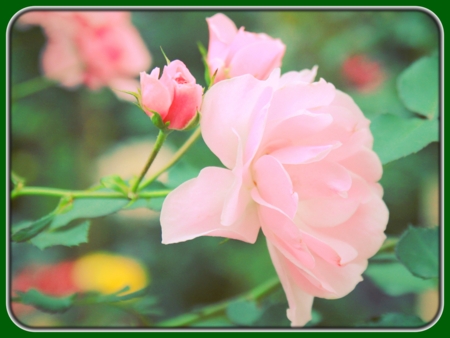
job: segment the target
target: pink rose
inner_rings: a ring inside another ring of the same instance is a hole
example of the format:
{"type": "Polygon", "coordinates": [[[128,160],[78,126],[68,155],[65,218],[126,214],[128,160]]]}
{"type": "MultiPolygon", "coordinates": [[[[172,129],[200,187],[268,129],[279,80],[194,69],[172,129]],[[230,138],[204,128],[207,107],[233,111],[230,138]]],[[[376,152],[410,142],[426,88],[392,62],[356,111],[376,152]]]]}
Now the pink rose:
{"type": "Polygon", "coordinates": [[[186,128],[193,119],[197,116],[197,112],[200,108],[203,90],[201,86],[197,84],[195,79],[191,74],[183,62],[174,59],[168,66],[164,66],[163,73],[159,80],[160,69],[155,67],[149,75],[142,71],[140,76],[141,92],[140,104],[144,110],[149,116],[154,115],[152,111],[156,111],[161,117],[164,123],[170,121],[169,129],[175,129],[180,130],[186,128]]]}
{"type": "Polygon", "coordinates": [[[97,89],[104,86],[110,86],[118,89],[129,90],[135,90],[138,84],[133,78],[150,66],[151,58],[147,49],[138,32],[131,23],[130,12],[85,12],[31,11],[26,13],[19,18],[19,23],[41,25],[47,37],[47,44],[42,56],[42,66],[45,76],[59,82],[66,87],[72,87],[83,83],[91,89],[97,89]]]}
{"type": "Polygon", "coordinates": [[[223,14],[219,13],[207,19],[210,34],[209,43],[208,55],[207,59],[211,76],[217,70],[215,82],[234,77],[246,74],[250,74],[259,79],[263,80],[267,78],[273,69],[280,67],[282,58],[285,52],[285,45],[278,39],[274,39],[265,34],[257,34],[244,31],[244,26],[238,30],[235,25],[228,17],[223,14]]]}
{"type": "Polygon", "coordinates": [[[227,237],[255,243],[260,227],[264,233],[272,260],[288,299],[289,307],[287,315],[293,326],[302,326],[310,320],[313,297],[332,298],[342,297],[354,289],[367,265],[368,259],[376,253],[385,239],[384,231],[388,220],[388,211],[382,199],[383,190],[377,182],[383,173],[379,157],[371,150],[373,140],[367,120],[351,98],[323,80],[312,82],[316,72],[314,71],[291,72],[279,77],[279,70],[274,71],[266,81],[260,81],[248,74],[215,84],[205,95],[201,111],[201,126],[203,138],[208,146],[219,158],[226,168],[207,167],[202,170],[197,178],[185,182],[167,196],[161,212],[162,241],[166,244],[184,241],[203,235],[227,237]]]}

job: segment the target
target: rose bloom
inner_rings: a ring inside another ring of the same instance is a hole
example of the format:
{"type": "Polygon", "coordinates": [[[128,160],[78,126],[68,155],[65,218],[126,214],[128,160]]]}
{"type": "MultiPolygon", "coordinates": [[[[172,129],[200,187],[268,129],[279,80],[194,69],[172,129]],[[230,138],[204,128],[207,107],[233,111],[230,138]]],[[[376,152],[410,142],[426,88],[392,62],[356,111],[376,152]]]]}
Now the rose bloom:
{"type": "Polygon", "coordinates": [[[196,81],[187,68],[184,63],[178,60],[173,60],[169,65],[164,66],[163,73],[159,80],[160,69],[155,67],[149,75],[142,71],[140,79],[141,91],[140,103],[145,112],[151,117],[155,110],[161,117],[164,122],[170,122],[168,129],[175,129],[180,130],[186,128],[193,119],[197,116],[197,112],[201,105],[203,89],[196,81]]]}
{"type": "Polygon", "coordinates": [[[281,67],[281,61],[285,51],[285,45],[278,39],[274,39],[263,33],[258,34],[254,33],[246,32],[242,26],[238,31],[235,25],[228,17],[223,14],[219,13],[207,19],[209,30],[209,45],[207,61],[212,76],[217,69],[217,74],[215,78],[215,83],[225,79],[246,74],[250,74],[259,79],[266,79],[274,68],[281,67]]]}
{"type": "Polygon", "coordinates": [[[276,69],[265,82],[246,75],[223,81],[213,86],[205,95],[201,111],[201,128],[204,141],[227,168],[205,167],[196,178],[185,182],[167,196],[161,212],[162,240],[165,244],[185,241],[203,235],[225,237],[255,243],[260,227],[265,235],[272,260],[286,294],[289,305],[287,315],[293,326],[304,326],[311,318],[311,309],[314,297],[337,298],[344,296],[354,289],[367,265],[368,259],[376,253],[385,239],[384,231],[388,220],[388,211],[382,199],[383,190],[377,182],[383,173],[379,158],[372,150],[373,139],[368,121],[350,97],[323,80],[314,83],[316,68],[299,72],[290,72],[280,77],[276,69]]]}
{"type": "Polygon", "coordinates": [[[104,86],[109,86],[123,90],[135,90],[138,84],[133,78],[150,66],[151,57],[138,32],[131,22],[131,16],[129,12],[82,12],[70,11],[65,12],[51,11],[30,11],[19,17],[19,23],[30,25],[41,25],[47,37],[47,43],[42,55],[42,68],[46,77],[59,82],[66,87],[73,87],[83,83],[91,89],[97,89],[104,86]]]}

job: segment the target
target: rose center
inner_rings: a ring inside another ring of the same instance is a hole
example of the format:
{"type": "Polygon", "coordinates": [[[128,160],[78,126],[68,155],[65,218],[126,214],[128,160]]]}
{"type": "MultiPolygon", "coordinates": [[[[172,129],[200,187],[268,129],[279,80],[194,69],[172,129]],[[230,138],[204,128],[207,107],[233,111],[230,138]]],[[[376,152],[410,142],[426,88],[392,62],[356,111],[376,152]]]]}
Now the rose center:
{"type": "Polygon", "coordinates": [[[181,73],[177,73],[174,80],[179,84],[185,84],[189,82],[183,77],[181,73]]]}

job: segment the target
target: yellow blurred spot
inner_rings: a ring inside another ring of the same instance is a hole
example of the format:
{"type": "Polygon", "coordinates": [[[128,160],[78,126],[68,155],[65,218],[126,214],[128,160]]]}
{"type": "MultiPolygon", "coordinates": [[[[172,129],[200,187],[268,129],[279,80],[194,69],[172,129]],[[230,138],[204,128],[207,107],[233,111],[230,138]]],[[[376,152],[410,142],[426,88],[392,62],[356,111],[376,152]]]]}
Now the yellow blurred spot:
{"type": "Polygon", "coordinates": [[[34,312],[33,314],[24,316],[23,317],[19,317],[18,320],[25,325],[31,327],[55,327],[62,326],[62,323],[56,319],[54,315],[38,312],[34,312]]]}
{"type": "Polygon", "coordinates": [[[417,295],[416,313],[427,323],[433,320],[437,314],[439,310],[440,298],[438,289],[431,289],[427,291],[417,295]]]}
{"type": "Polygon", "coordinates": [[[149,284],[149,278],[147,273],[142,264],[132,258],[101,252],[97,252],[82,257],[75,261],[73,272],[73,278],[75,285],[84,291],[96,291],[105,294],[110,294],[118,291],[127,286],[131,287],[125,294],[139,290],[145,287],[149,284]]]}

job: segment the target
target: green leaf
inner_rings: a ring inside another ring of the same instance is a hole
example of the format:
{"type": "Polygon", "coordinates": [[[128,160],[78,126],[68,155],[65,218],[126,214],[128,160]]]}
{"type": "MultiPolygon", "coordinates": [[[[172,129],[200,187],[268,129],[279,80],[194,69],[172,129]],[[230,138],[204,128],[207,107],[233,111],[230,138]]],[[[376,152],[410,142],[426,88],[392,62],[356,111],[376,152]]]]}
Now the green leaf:
{"type": "Polygon", "coordinates": [[[140,101],[140,96],[139,88],[137,93],[135,92],[123,90],[118,90],[120,89],[112,88],[115,90],[127,94],[131,95],[138,101],[134,103],[140,108],[141,108],[140,101]]]}
{"type": "Polygon", "coordinates": [[[401,237],[396,247],[395,251],[398,258],[412,274],[418,277],[426,279],[431,278],[437,278],[439,275],[439,234],[438,227],[430,228],[421,228],[410,226],[401,237]]]}
{"type": "Polygon", "coordinates": [[[167,65],[169,65],[171,61],[169,60],[164,51],[161,45],[160,47],[161,51],[166,61],[167,65]]]}
{"type": "Polygon", "coordinates": [[[146,208],[148,207],[149,199],[145,199],[142,198],[138,199],[130,201],[128,205],[123,208],[125,210],[132,210],[140,208],[146,208]]]}
{"type": "Polygon", "coordinates": [[[191,120],[182,130],[184,131],[188,131],[193,129],[198,126],[198,125],[200,121],[200,114],[197,110],[196,114],[191,120]]]}
{"type": "Polygon", "coordinates": [[[62,228],[55,231],[45,231],[40,233],[36,237],[32,238],[30,242],[42,250],[48,247],[59,245],[68,246],[77,246],[82,243],[88,243],[88,235],[90,223],[89,220],[75,226],[71,226],[62,228]]]}
{"type": "Polygon", "coordinates": [[[252,301],[247,301],[239,300],[229,304],[226,310],[226,313],[229,319],[234,323],[240,325],[248,326],[252,324],[259,319],[263,312],[263,311],[256,303],[252,301]]]}
{"type": "MultiPolygon", "coordinates": [[[[218,70],[219,69],[216,69],[213,74],[211,78],[210,83],[208,87],[208,89],[214,84],[216,76],[217,76],[218,70]]],[[[227,71],[227,70],[228,69],[224,70],[227,71]]]]}
{"type": "Polygon", "coordinates": [[[370,127],[374,137],[374,144],[373,148],[380,158],[381,162],[384,164],[419,151],[430,143],[439,140],[439,125],[437,120],[425,120],[417,118],[412,118],[406,119],[390,114],[385,114],[377,117],[373,120],[370,127]]]}
{"type": "Polygon", "coordinates": [[[162,206],[164,202],[164,197],[155,197],[153,198],[141,198],[132,203],[131,203],[125,208],[123,209],[130,210],[142,208],[145,208],[157,211],[161,211],[162,206]]]}
{"type": "Polygon", "coordinates": [[[258,320],[253,323],[253,326],[262,327],[290,327],[290,323],[286,315],[286,310],[288,305],[284,303],[277,303],[275,304],[271,304],[267,306],[263,309],[263,313],[258,320]]]}
{"type": "Polygon", "coordinates": [[[103,186],[107,188],[111,189],[117,192],[122,193],[126,196],[128,195],[129,189],[128,185],[126,183],[120,176],[116,175],[109,175],[111,176],[102,177],[100,181],[103,186]]]}
{"type": "Polygon", "coordinates": [[[125,287],[118,291],[114,293],[105,295],[98,293],[90,293],[82,295],[76,303],[83,304],[91,304],[110,303],[114,303],[128,300],[140,297],[142,297],[148,293],[148,287],[139,290],[134,292],[123,295],[122,294],[128,291],[130,288],[129,286],[125,286],[125,287]]]}
{"type": "Polygon", "coordinates": [[[36,236],[49,226],[50,223],[54,217],[53,212],[32,223],[28,226],[20,229],[13,234],[12,233],[11,239],[16,242],[22,242],[27,241],[31,239],[36,236]]]}
{"type": "Polygon", "coordinates": [[[207,89],[208,87],[209,89],[212,84],[212,82],[211,75],[209,70],[209,66],[207,60],[207,51],[203,44],[199,41],[197,42],[198,48],[202,57],[202,61],[205,69],[204,76],[207,89]]]}
{"type": "Polygon", "coordinates": [[[425,116],[430,119],[434,119],[438,116],[439,104],[439,63],[437,55],[436,56],[426,57],[422,58],[415,62],[399,76],[397,84],[400,98],[408,109],[414,112],[425,116]]]}
{"type": "Polygon", "coordinates": [[[366,93],[362,93],[356,90],[349,92],[348,93],[360,108],[366,117],[372,120],[377,116],[382,114],[391,113],[400,117],[409,118],[415,115],[406,108],[398,96],[396,85],[396,81],[393,79],[388,79],[379,88],[372,92],[366,93]]]}
{"type": "Polygon", "coordinates": [[[394,261],[393,262],[381,263],[371,263],[365,273],[385,294],[392,296],[398,296],[410,293],[415,293],[427,290],[436,286],[435,280],[424,280],[413,276],[400,262],[394,261]]]}
{"type": "Polygon", "coordinates": [[[391,328],[398,327],[420,327],[426,324],[418,317],[413,315],[409,315],[398,313],[386,313],[376,320],[373,320],[357,326],[364,327],[393,327],[391,328]]]}
{"type": "MultiPolygon", "coordinates": [[[[154,198],[141,198],[134,200],[130,201],[128,205],[123,209],[130,210],[141,208],[146,208],[158,211],[160,211],[165,198],[166,197],[156,197],[154,198]]],[[[169,188],[158,180],[151,183],[151,184],[140,191],[145,192],[150,192],[156,190],[164,190],[169,188]]]]}
{"type": "Polygon", "coordinates": [[[322,318],[322,315],[317,311],[313,309],[311,313],[312,318],[311,319],[306,325],[305,323],[305,327],[313,327],[321,322],[322,318]]]}
{"type": "Polygon", "coordinates": [[[45,295],[34,289],[30,289],[29,291],[25,292],[15,291],[18,295],[17,300],[24,304],[31,305],[45,312],[53,313],[64,312],[70,308],[73,304],[76,294],[71,295],[66,297],[56,297],[45,295]]]}
{"type": "Polygon", "coordinates": [[[158,301],[156,297],[150,296],[145,296],[133,302],[132,307],[137,313],[145,315],[162,315],[163,313],[162,309],[158,307],[158,301]]]}
{"type": "MultiPolygon", "coordinates": [[[[55,215],[55,216],[50,226],[51,229],[55,229],[66,225],[73,220],[83,218],[94,218],[108,215],[118,211],[125,207],[130,201],[126,198],[80,198],[72,201],[72,208],[64,213],[55,215]]],[[[102,189],[97,191],[111,191],[102,189]]]]}
{"type": "MultiPolygon", "coordinates": [[[[161,211],[162,205],[165,199],[165,197],[156,197],[152,198],[140,198],[131,202],[123,209],[130,210],[141,208],[146,208],[157,211],[161,211]]],[[[167,189],[167,187],[161,183],[157,181],[156,181],[151,184],[151,189],[147,188],[141,191],[146,191],[146,192],[154,190],[158,190],[167,189]],[[156,189],[154,188],[157,187],[156,189]]]]}
{"type": "Polygon", "coordinates": [[[56,208],[53,213],[54,215],[61,214],[67,212],[72,208],[73,204],[73,198],[70,196],[62,196],[56,208]]]}
{"type": "Polygon", "coordinates": [[[167,126],[163,121],[159,113],[155,111],[151,110],[150,110],[152,113],[151,120],[154,125],[159,129],[162,130],[167,129],[167,126]]]}
{"type": "Polygon", "coordinates": [[[11,172],[10,177],[13,184],[16,186],[20,184],[24,184],[25,183],[25,179],[18,175],[12,171],[11,172]]]}
{"type": "Polygon", "coordinates": [[[11,228],[11,232],[14,233],[15,233],[22,229],[29,227],[35,221],[31,221],[25,220],[12,225],[11,228]]]}

